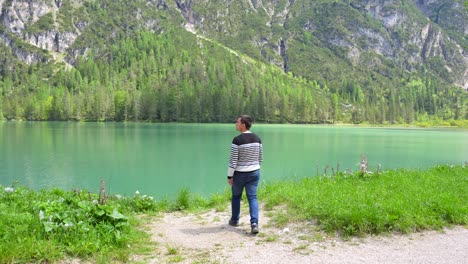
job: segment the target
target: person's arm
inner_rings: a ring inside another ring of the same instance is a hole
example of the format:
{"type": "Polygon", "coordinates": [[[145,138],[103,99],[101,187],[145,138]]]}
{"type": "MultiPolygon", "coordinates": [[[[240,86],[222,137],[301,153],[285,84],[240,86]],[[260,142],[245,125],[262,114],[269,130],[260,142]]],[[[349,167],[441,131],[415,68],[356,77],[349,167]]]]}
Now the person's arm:
{"type": "Polygon", "coordinates": [[[261,165],[263,161],[263,150],[262,143],[260,143],[259,148],[259,164],[261,165]]]}
{"type": "Polygon", "coordinates": [[[233,176],[236,166],[237,168],[238,156],[239,152],[238,150],[238,146],[233,140],[233,142],[231,145],[230,157],[227,175],[228,180],[228,184],[231,185],[233,184],[233,176]]]}

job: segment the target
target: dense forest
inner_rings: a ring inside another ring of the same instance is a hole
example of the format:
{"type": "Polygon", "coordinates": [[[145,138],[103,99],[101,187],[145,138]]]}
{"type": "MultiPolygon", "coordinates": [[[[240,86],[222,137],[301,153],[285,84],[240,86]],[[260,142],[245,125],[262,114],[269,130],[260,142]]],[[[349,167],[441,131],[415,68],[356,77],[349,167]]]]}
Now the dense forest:
{"type": "MultiPolygon", "coordinates": [[[[116,31],[112,38],[99,43],[75,60],[72,66],[63,61],[46,60],[28,64],[15,59],[10,49],[2,47],[0,51],[0,119],[15,120],[56,120],[111,121],[192,122],[231,122],[239,113],[249,113],[259,122],[272,123],[348,123],[397,124],[420,122],[453,122],[468,119],[468,93],[464,90],[446,83],[441,83],[439,78],[418,73],[404,73],[399,81],[386,84],[371,72],[368,76],[359,76],[359,80],[343,77],[339,83],[305,78],[276,66],[235,51],[216,41],[205,38],[176,27],[166,25],[164,30],[154,31],[142,29],[129,33],[124,30],[116,31]]],[[[90,4],[89,11],[104,12],[100,5],[90,4]]],[[[99,42],[99,36],[106,33],[104,26],[95,36],[94,41],[99,42]]],[[[40,20],[44,24],[35,27],[47,27],[48,23],[40,20]]],[[[43,53],[44,59],[51,54],[43,53]]],[[[313,65],[318,69],[324,65],[313,65]]]]}

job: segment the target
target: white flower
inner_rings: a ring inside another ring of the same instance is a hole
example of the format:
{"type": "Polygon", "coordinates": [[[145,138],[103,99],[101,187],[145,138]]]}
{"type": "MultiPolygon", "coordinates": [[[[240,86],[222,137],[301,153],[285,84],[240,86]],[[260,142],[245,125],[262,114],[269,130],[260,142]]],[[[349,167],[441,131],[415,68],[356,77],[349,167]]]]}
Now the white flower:
{"type": "Polygon", "coordinates": [[[41,220],[45,218],[44,212],[41,210],[40,209],[39,216],[40,220],[41,220]]]}
{"type": "Polygon", "coordinates": [[[92,202],[94,204],[98,204],[98,201],[94,199],[92,202]]]}
{"type": "Polygon", "coordinates": [[[147,196],[148,195],[143,195],[142,197],[144,200],[147,196]]]}
{"type": "Polygon", "coordinates": [[[14,192],[14,189],[10,187],[7,187],[3,190],[8,193],[14,192]]]}
{"type": "Polygon", "coordinates": [[[122,196],[118,194],[114,196],[116,197],[116,198],[120,200],[122,197],[122,196]]]}
{"type": "Polygon", "coordinates": [[[154,200],[154,197],[150,196],[149,197],[150,200],[154,200]]]}
{"type": "Polygon", "coordinates": [[[135,193],[135,195],[139,195],[141,193],[137,190],[135,193]]]}

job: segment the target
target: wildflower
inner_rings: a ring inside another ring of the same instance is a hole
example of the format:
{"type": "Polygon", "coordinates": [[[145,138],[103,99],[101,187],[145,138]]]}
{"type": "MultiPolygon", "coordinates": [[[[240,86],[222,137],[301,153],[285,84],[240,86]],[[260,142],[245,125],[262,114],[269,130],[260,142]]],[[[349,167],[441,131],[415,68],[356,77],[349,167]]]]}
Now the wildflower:
{"type": "Polygon", "coordinates": [[[143,194],[142,199],[145,199],[147,196],[148,195],[144,195],[143,194]]]}
{"type": "Polygon", "coordinates": [[[92,202],[94,204],[98,204],[98,202],[95,198],[92,202]]]}
{"type": "Polygon", "coordinates": [[[120,200],[122,197],[122,196],[118,194],[114,196],[116,197],[116,198],[120,200]]]}
{"type": "Polygon", "coordinates": [[[150,196],[149,197],[150,200],[154,200],[154,197],[150,196]]]}
{"type": "Polygon", "coordinates": [[[139,195],[141,193],[137,190],[135,193],[135,195],[139,195]]]}
{"type": "Polygon", "coordinates": [[[10,193],[16,191],[14,189],[10,187],[6,187],[4,190],[5,192],[10,193]]]}
{"type": "Polygon", "coordinates": [[[361,164],[360,169],[361,167],[361,171],[366,171],[366,167],[367,168],[365,164],[361,164]]]}
{"type": "Polygon", "coordinates": [[[41,210],[40,209],[39,215],[39,219],[42,220],[45,218],[45,215],[43,211],[41,210]]]}

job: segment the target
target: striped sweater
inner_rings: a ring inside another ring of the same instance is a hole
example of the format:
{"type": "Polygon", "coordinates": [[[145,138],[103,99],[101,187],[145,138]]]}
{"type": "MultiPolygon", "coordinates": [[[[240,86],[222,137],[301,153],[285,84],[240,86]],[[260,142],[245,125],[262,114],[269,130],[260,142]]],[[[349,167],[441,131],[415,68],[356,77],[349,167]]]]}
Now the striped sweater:
{"type": "Polygon", "coordinates": [[[228,176],[230,177],[234,175],[234,171],[247,172],[254,171],[259,169],[262,162],[263,156],[262,143],[260,138],[255,134],[249,131],[247,131],[239,135],[234,138],[231,145],[230,157],[228,171],[228,176]]]}

